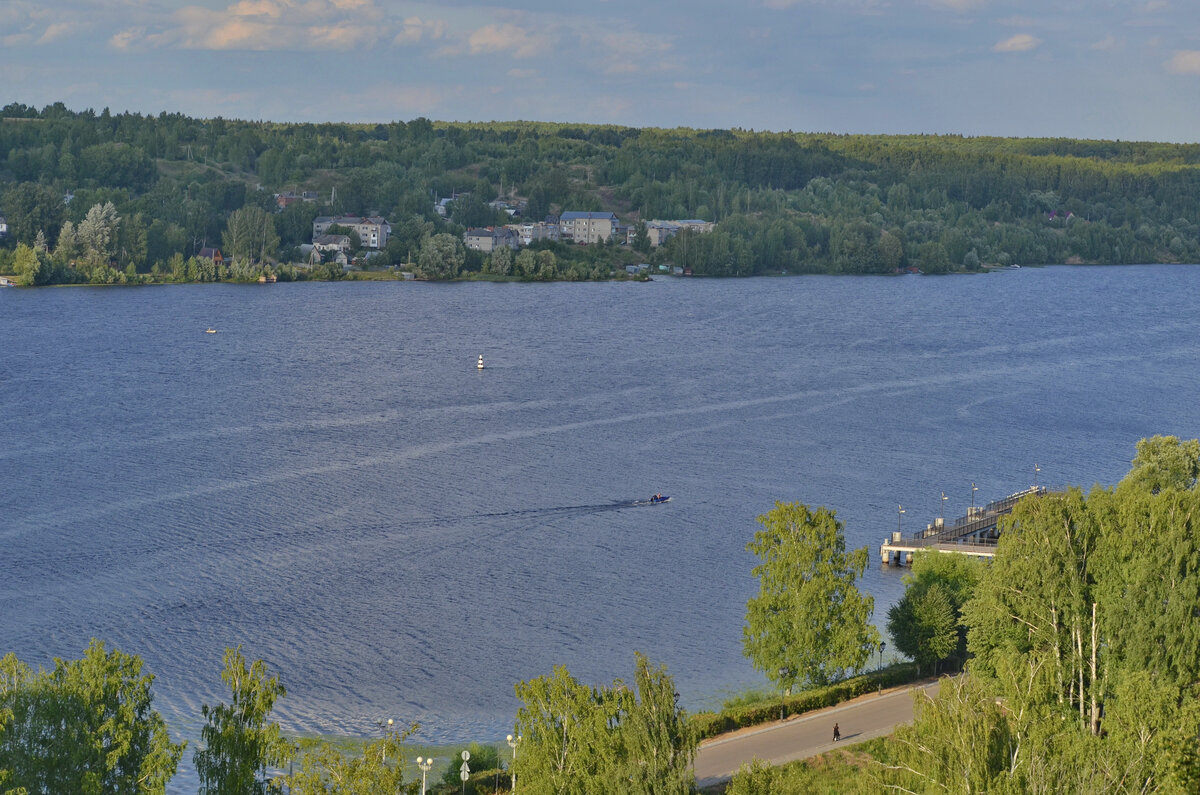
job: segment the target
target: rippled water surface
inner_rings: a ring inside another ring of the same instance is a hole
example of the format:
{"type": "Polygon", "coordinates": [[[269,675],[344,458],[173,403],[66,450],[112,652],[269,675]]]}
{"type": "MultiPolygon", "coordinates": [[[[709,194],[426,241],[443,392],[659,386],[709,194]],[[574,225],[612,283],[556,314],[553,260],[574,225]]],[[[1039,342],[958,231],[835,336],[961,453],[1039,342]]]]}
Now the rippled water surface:
{"type": "Polygon", "coordinates": [[[597,683],[631,675],[634,649],[669,666],[685,703],[695,709],[760,679],[740,654],[744,605],[755,589],[745,545],[776,499],[830,505],[846,523],[849,544],[873,548],[865,585],[885,607],[903,590],[899,572],[879,569],[876,551],[904,504],[906,531],[937,517],[944,490],[947,517],[964,513],[975,481],[982,502],[1030,485],[1037,462],[1043,484],[1113,482],[1125,472],[1138,438],[1158,432],[1196,438],[1200,343],[1197,326],[1200,267],[1031,268],[976,277],[806,278],[538,285],[367,283],[0,291],[0,648],[35,664],[79,655],[92,636],[142,656],[155,676],[156,704],[180,736],[197,734],[201,704],[223,698],[219,672],[223,648],[239,643],[278,670],[289,691],[277,714],[288,730],[364,733],[383,717],[420,721],[426,741],[500,737],[516,713],[512,685],[564,663],[577,678],[597,683]],[[628,507],[656,491],[673,496],[666,506],[628,507]]]}

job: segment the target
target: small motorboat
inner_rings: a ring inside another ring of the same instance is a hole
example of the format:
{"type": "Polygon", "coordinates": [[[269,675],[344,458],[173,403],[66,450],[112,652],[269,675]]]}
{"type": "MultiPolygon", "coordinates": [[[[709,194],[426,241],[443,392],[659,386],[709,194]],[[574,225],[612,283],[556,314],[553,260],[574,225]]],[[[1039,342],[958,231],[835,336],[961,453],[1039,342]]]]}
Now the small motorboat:
{"type": "Polygon", "coordinates": [[[649,503],[652,504],[657,504],[664,503],[670,501],[670,496],[666,496],[657,494],[650,498],[649,503]]]}
{"type": "Polygon", "coordinates": [[[205,332],[205,333],[209,334],[213,334],[217,333],[216,329],[212,328],[207,328],[205,332]]]}

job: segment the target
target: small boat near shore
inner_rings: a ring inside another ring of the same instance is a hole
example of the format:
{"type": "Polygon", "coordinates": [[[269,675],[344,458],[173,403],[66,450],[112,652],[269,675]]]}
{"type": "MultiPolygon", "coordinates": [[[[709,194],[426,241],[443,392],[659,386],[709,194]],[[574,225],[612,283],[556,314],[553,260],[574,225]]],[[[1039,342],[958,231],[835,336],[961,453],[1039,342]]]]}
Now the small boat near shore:
{"type": "Polygon", "coordinates": [[[216,329],[210,327],[206,329],[205,333],[208,334],[213,334],[217,333],[216,329]]]}

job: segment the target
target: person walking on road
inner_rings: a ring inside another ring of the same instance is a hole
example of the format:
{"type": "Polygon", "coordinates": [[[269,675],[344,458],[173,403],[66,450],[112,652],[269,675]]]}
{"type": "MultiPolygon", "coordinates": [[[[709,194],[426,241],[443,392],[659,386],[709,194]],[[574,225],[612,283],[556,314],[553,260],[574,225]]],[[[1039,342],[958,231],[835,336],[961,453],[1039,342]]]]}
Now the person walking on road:
{"type": "Polygon", "coordinates": [[[841,736],[840,731],[839,725],[835,722],[833,729],[833,741],[835,742],[839,741],[841,736]]]}

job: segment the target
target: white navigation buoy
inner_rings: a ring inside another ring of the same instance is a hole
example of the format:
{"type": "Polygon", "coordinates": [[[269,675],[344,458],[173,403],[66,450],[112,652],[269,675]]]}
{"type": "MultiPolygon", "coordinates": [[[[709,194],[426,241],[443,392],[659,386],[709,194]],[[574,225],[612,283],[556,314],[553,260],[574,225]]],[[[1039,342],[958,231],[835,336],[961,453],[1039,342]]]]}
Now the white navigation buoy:
{"type": "Polygon", "coordinates": [[[477,369],[480,370],[484,369],[484,360],[482,355],[479,355],[477,366],[477,369]]]}

